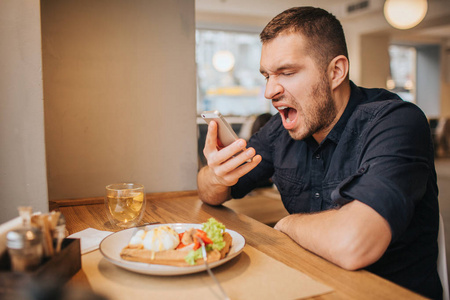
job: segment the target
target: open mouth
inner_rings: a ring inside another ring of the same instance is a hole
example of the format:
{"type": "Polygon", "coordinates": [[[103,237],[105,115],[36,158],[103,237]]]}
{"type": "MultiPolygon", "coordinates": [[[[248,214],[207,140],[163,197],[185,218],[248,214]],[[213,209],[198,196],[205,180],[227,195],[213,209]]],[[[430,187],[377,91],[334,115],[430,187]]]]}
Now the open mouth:
{"type": "Polygon", "coordinates": [[[297,110],[293,108],[285,106],[279,106],[281,107],[277,107],[277,108],[280,113],[282,117],[284,127],[287,129],[291,129],[294,127],[297,116],[297,110]]]}

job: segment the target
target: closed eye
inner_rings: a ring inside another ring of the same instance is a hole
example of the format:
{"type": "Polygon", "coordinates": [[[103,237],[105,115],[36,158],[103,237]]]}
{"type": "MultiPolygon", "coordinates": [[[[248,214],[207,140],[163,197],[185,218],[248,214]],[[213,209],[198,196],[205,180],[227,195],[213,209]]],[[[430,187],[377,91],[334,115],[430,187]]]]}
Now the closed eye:
{"type": "Polygon", "coordinates": [[[266,73],[262,73],[262,74],[264,77],[267,82],[269,79],[269,75],[266,73]]]}

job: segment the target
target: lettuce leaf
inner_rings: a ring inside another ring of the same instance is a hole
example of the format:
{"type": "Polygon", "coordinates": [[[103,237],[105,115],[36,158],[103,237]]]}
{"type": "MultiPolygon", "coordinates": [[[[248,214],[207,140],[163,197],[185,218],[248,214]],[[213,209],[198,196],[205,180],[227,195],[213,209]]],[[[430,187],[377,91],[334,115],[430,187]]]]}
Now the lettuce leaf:
{"type": "MultiPolygon", "coordinates": [[[[213,249],[217,249],[219,251],[225,247],[225,243],[223,239],[223,233],[225,230],[225,226],[213,218],[209,218],[208,221],[202,224],[202,230],[206,232],[208,237],[213,241],[213,244],[206,245],[206,250],[209,251],[213,249]]],[[[191,265],[195,265],[197,259],[203,258],[202,252],[200,247],[199,249],[190,251],[185,258],[186,262],[191,265]]]]}
{"type": "Polygon", "coordinates": [[[219,250],[219,251],[225,247],[225,243],[223,239],[223,232],[225,231],[225,227],[224,225],[213,218],[209,218],[208,221],[202,224],[202,230],[206,232],[208,236],[213,242],[212,248],[215,249],[219,250]]]}
{"type": "Polygon", "coordinates": [[[203,257],[202,254],[202,249],[200,248],[196,250],[192,250],[186,255],[185,260],[189,265],[195,265],[197,259],[199,259],[203,257]]]}

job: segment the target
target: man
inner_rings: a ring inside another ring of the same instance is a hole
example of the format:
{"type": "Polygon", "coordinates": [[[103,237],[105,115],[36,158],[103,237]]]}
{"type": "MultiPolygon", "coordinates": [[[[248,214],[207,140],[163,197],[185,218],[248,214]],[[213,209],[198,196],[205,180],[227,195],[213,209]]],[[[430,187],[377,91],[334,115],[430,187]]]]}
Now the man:
{"type": "Polygon", "coordinates": [[[403,101],[396,95],[381,89],[367,89],[355,86],[348,78],[349,66],[346,44],[341,24],[334,16],[321,9],[309,7],[301,7],[287,10],[274,18],[261,33],[262,48],[260,70],[267,80],[265,95],[279,112],[258,132],[250,139],[248,149],[242,139],[223,149],[217,149],[217,124],[212,122],[209,127],[204,150],[208,163],[198,174],[198,187],[200,198],[207,204],[218,205],[231,198],[242,198],[262,180],[272,178],[281,195],[283,203],[290,214],[276,224],[275,229],[285,233],[303,247],[348,270],[365,269],[426,296],[437,299],[442,297],[442,289],[437,272],[437,236],[439,220],[436,178],[430,132],[426,118],[415,105],[403,101]]]}

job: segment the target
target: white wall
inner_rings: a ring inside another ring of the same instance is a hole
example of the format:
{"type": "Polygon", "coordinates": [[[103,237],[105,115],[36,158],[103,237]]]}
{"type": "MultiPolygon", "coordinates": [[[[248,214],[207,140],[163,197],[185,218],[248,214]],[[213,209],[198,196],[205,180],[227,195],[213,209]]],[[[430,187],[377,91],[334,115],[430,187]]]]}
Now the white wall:
{"type": "Polygon", "coordinates": [[[416,94],[417,104],[424,112],[429,117],[440,117],[441,83],[441,66],[440,47],[437,45],[429,45],[427,46],[422,46],[417,48],[417,76],[416,80],[417,84],[417,90],[416,94]]]}
{"type": "Polygon", "coordinates": [[[41,33],[40,24],[39,1],[19,0],[1,0],[0,5],[0,140],[1,145],[0,158],[0,223],[18,216],[17,207],[21,205],[31,205],[35,211],[48,212],[48,202],[45,157],[43,100],[41,62],[41,33]]]}
{"type": "Polygon", "coordinates": [[[147,192],[196,190],[197,157],[195,45],[194,0],[79,0],[75,1],[41,0],[42,18],[45,117],[49,199],[60,199],[99,196],[104,195],[104,187],[111,182],[133,181],[144,184],[147,192]]]}
{"type": "Polygon", "coordinates": [[[387,79],[390,74],[390,69],[389,44],[390,40],[388,35],[374,34],[376,35],[362,35],[360,38],[360,45],[361,49],[359,57],[360,57],[360,67],[359,71],[360,77],[360,85],[369,88],[385,88],[387,79]]]}

